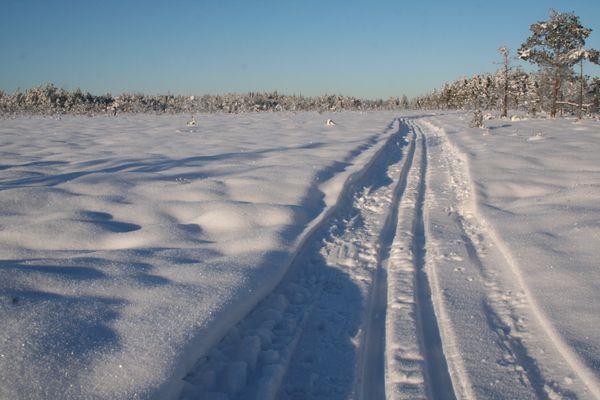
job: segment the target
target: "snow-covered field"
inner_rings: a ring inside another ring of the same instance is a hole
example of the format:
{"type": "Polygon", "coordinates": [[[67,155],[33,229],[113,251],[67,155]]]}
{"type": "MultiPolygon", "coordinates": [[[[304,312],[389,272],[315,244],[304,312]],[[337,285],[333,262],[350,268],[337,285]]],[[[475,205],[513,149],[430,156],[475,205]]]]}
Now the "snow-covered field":
{"type": "Polygon", "coordinates": [[[407,115],[381,113],[201,115],[196,126],[186,127],[187,116],[149,116],[26,118],[0,121],[0,398],[21,399],[169,399],[519,398],[600,398],[600,249],[600,125],[597,121],[551,120],[488,120],[486,130],[467,127],[471,116],[462,113],[407,115]]]}

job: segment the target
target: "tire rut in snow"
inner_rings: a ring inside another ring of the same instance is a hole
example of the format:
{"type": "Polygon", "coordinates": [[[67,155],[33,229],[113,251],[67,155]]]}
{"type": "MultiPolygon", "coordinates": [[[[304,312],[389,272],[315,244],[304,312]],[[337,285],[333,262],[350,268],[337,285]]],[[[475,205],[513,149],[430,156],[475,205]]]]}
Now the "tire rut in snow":
{"type": "MultiPolygon", "coordinates": [[[[200,360],[188,375],[182,398],[248,399],[297,398],[352,398],[358,379],[357,363],[383,364],[383,355],[361,354],[360,350],[365,339],[368,314],[376,304],[369,294],[381,269],[381,233],[389,219],[404,158],[406,132],[398,130],[390,138],[361,177],[345,188],[335,208],[306,241],[291,265],[289,273],[277,288],[200,360]]],[[[380,387],[383,396],[385,383],[381,375],[380,387]]],[[[373,310],[385,314],[385,301],[382,309],[373,310]]]]}
{"type": "Polygon", "coordinates": [[[424,398],[437,399],[455,399],[454,391],[443,349],[438,322],[432,300],[430,283],[426,269],[426,239],[423,212],[425,202],[427,165],[427,145],[422,132],[407,120],[403,122],[413,133],[416,148],[411,157],[414,166],[407,177],[408,190],[399,205],[399,215],[388,268],[389,290],[388,298],[389,308],[386,325],[386,346],[387,394],[390,399],[424,398]]]}

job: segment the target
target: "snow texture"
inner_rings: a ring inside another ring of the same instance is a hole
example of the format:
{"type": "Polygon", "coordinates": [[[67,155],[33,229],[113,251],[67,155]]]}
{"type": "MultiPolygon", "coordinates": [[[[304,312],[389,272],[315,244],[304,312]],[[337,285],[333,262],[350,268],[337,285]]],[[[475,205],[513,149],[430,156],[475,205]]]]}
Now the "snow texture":
{"type": "Polygon", "coordinates": [[[452,322],[457,341],[465,343],[461,350],[481,348],[482,354],[470,360],[466,352],[460,353],[479,398],[499,393],[514,393],[513,398],[598,398],[600,394],[600,338],[594,333],[600,326],[597,306],[600,302],[598,279],[598,239],[600,235],[600,166],[597,155],[600,150],[600,126],[597,121],[556,120],[498,121],[488,124],[487,135],[473,129],[465,129],[463,118],[453,115],[431,118],[429,128],[431,139],[440,149],[440,168],[449,175],[447,188],[440,187],[430,208],[432,234],[438,243],[431,251],[438,259],[431,262],[439,278],[446,311],[462,313],[470,303],[474,310],[463,317],[463,322],[456,316],[452,322]],[[484,334],[474,335],[475,330],[485,331],[485,327],[467,328],[467,320],[476,320],[476,295],[469,294],[468,289],[480,291],[482,302],[479,308],[499,337],[486,339],[484,334]],[[445,210],[456,222],[460,232],[451,235],[449,221],[440,214],[445,210]],[[511,369],[518,373],[519,386],[507,379],[511,369]],[[452,275],[464,276],[463,285],[459,284],[452,275]],[[490,340],[490,346],[480,346],[484,340],[490,340]],[[443,200],[443,196],[452,196],[454,200],[443,200]]]}
{"type": "Polygon", "coordinates": [[[486,119],[485,129],[469,127],[470,113],[397,114],[381,113],[335,113],[335,125],[326,125],[327,116],[315,113],[195,116],[196,125],[187,125],[190,115],[79,118],[20,118],[0,122],[0,211],[0,398],[213,399],[502,399],[600,398],[600,295],[597,244],[600,238],[600,124],[596,121],[557,119],[486,119]]]}
{"type": "MultiPolygon", "coordinates": [[[[289,114],[214,115],[197,117],[197,126],[186,126],[189,116],[152,116],[37,118],[22,118],[0,121],[0,322],[0,397],[38,399],[125,398],[169,398],[179,391],[190,366],[280,281],[303,234],[334,203],[347,176],[366,163],[388,135],[383,129],[393,117],[387,114],[336,113],[337,126],[325,126],[325,117],[315,113],[289,114]]],[[[227,385],[236,391],[244,365],[236,363],[228,373],[227,385]]],[[[246,364],[255,364],[255,351],[246,348],[246,364]]]]}

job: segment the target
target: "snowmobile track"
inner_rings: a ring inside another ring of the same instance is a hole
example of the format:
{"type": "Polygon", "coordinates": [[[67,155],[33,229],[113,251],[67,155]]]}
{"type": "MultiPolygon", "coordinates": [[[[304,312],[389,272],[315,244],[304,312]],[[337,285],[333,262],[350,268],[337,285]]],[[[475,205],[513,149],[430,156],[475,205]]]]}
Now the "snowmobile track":
{"type": "MultiPolygon", "coordinates": [[[[386,320],[388,298],[387,281],[387,267],[398,221],[398,205],[406,190],[408,174],[412,166],[415,148],[414,136],[409,142],[397,179],[389,211],[380,235],[380,242],[377,268],[374,276],[370,295],[365,332],[365,339],[361,351],[358,367],[358,378],[356,394],[357,399],[385,399],[385,350],[386,320]]],[[[408,127],[399,120],[399,130],[408,134],[408,127]]]]}

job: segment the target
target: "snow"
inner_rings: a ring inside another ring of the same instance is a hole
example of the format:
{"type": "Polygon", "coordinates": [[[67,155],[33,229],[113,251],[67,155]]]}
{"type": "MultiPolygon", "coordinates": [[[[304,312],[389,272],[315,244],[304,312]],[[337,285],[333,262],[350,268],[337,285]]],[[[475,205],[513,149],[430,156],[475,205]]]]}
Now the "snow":
{"type": "MultiPolygon", "coordinates": [[[[487,319],[505,332],[500,336],[504,346],[490,345],[483,349],[492,356],[494,348],[505,355],[491,357],[501,368],[494,374],[492,368],[482,368],[478,358],[461,357],[471,380],[478,379],[470,384],[476,387],[486,380],[500,386],[508,368],[522,375],[519,380],[527,383],[519,387],[508,381],[504,393],[516,393],[510,397],[530,398],[523,390],[531,387],[537,396],[570,396],[574,393],[581,398],[594,398],[599,395],[598,370],[600,342],[594,333],[600,325],[595,306],[600,303],[597,281],[598,250],[595,244],[599,235],[600,165],[597,157],[600,128],[597,121],[552,120],[498,121],[488,124],[488,136],[475,129],[465,129],[463,120],[454,116],[432,117],[430,129],[441,143],[449,163],[448,171],[453,180],[450,189],[458,199],[447,202],[456,206],[453,211],[463,228],[453,238],[447,230],[452,225],[442,219],[438,207],[430,213],[434,228],[445,233],[436,233],[441,260],[432,261],[442,285],[449,287],[441,301],[446,312],[454,313],[453,330],[464,344],[472,349],[478,348],[463,336],[469,332],[483,341],[486,336],[485,327],[464,328],[477,312],[474,300],[478,294],[468,294],[467,289],[481,291],[487,319]],[[468,262],[460,263],[460,274],[472,274],[470,282],[481,280],[481,288],[455,282],[449,268],[458,263],[447,261],[456,255],[468,262]],[[470,305],[473,309],[461,324],[459,316],[470,305]],[[460,307],[454,306],[451,296],[462,297],[460,307]],[[467,242],[467,247],[453,245],[453,240],[467,242]]],[[[480,389],[479,397],[490,395],[480,389]]],[[[444,201],[438,195],[437,206],[444,201]]]]}
{"type": "Polygon", "coordinates": [[[486,119],[485,129],[469,127],[469,113],[377,113],[335,113],[335,125],[326,124],[327,115],[312,113],[274,113],[235,115],[196,115],[188,127],[189,115],[43,118],[22,118],[0,121],[0,396],[4,398],[219,399],[474,398],[600,398],[600,366],[598,250],[600,235],[600,123],[588,120],[516,118],[486,119]]]}
{"type": "MultiPolygon", "coordinates": [[[[321,114],[199,115],[194,129],[185,128],[189,116],[131,116],[107,117],[23,118],[1,121],[0,220],[0,321],[0,398],[146,398],[158,392],[160,398],[178,391],[187,368],[280,280],[303,233],[328,209],[345,179],[370,158],[387,135],[383,128],[393,118],[386,114],[336,114],[337,126],[327,127],[321,114]]],[[[242,384],[234,376],[243,369],[241,364],[232,368],[228,381],[234,388],[242,384]]],[[[248,349],[247,360],[252,364],[256,355],[248,349]]]]}

